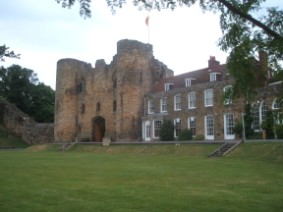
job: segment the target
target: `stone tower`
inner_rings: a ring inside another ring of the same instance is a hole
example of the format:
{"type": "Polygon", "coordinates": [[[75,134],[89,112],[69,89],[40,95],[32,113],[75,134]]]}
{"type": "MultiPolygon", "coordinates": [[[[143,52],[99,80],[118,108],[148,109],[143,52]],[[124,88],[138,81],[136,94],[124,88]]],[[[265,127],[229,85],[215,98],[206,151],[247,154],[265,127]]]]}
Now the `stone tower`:
{"type": "Polygon", "coordinates": [[[144,95],[151,92],[154,84],[160,80],[174,74],[166,66],[154,58],[151,44],[144,44],[140,42],[131,40],[122,40],[117,43],[117,54],[113,57],[113,61],[108,65],[102,60],[97,60],[94,69],[87,63],[72,59],[63,59],[58,61],[57,66],[56,89],[56,104],[54,133],[56,142],[82,141],[101,141],[104,136],[110,138],[114,141],[140,141],[142,136],[141,118],[144,114],[144,95]]]}

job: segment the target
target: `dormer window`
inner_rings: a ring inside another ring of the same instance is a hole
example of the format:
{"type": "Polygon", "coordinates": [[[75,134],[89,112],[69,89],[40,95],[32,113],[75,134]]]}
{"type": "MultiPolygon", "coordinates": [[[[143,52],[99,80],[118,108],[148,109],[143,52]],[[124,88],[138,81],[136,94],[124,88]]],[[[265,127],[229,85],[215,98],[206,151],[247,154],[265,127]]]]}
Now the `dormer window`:
{"type": "Polygon", "coordinates": [[[221,74],[217,72],[213,72],[211,73],[210,74],[210,82],[218,81],[220,75],[221,74]]]}
{"type": "Polygon", "coordinates": [[[165,83],[164,88],[165,91],[169,91],[173,89],[173,83],[165,83]]]}
{"type": "Polygon", "coordinates": [[[192,84],[192,80],[196,80],[193,78],[186,78],[185,81],[185,87],[190,87],[192,84]]]}

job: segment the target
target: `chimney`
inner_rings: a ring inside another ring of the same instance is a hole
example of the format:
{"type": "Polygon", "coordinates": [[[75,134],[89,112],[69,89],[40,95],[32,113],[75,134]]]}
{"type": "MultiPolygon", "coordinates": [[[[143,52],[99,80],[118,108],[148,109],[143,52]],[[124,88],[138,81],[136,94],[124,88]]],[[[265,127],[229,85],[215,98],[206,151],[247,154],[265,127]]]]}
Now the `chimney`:
{"type": "Polygon", "coordinates": [[[259,53],[259,62],[260,68],[264,74],[267,79],[270,79],[271,77],[271,73],[269,72],[268,63],[268,57],[266,52],[262,50],[259,50],[258,55],[259,53]]]}
{"type": "Polygon", "coordinates": [[[210,59],[208,61],[208,68],[212,68],[216,66],[220,65],[220,62],[216,60],[215,56],[210,56],[210,59]]]}

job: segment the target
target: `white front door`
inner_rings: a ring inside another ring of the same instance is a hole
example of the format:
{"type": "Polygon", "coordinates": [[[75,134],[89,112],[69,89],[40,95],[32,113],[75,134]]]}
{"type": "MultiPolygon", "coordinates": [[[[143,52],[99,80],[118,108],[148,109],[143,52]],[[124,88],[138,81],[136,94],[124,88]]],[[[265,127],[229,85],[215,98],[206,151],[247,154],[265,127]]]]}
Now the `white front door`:
{"type": "Polygon", "coordinates": [[[235,139],[234,126],[234,117],[232,113],[229,113],[224,115],[224,139],[227,140],[231,140],[235,139]]]}
{"type": "Polygon", "coordinates": [[[150,121],[145,121],[144,124],[144,137],[145,141],[150,141],[151,139],[151,126],[150,121]]]}

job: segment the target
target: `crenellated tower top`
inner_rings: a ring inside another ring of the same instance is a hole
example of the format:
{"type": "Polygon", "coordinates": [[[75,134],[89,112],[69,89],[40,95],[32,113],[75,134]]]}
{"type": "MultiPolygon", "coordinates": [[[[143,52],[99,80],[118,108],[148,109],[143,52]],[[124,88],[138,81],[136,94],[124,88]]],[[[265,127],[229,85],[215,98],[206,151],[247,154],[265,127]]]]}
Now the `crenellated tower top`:
{"type": "Polygon", "coordinates": [[[118,41],[117,46],[117,54],[124,54],[122,53],[131,54],[136,52],[134,51],[137,51],[141,53],[146,53],[144,54],[151,53],[152,55],[153,51],[153,48],[151,44],[147,44],[134,40],[123,39],[123,40],[118,41]]]}

